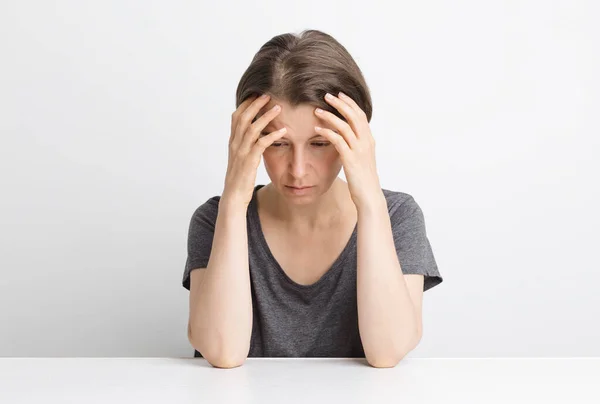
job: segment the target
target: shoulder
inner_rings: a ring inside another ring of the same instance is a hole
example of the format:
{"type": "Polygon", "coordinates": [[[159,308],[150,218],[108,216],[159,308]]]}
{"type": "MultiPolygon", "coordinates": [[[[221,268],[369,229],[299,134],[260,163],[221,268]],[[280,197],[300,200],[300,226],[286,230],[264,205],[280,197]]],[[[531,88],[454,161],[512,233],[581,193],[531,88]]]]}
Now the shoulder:
{"type": "Polygon", "coordinates": [[[420,211],[420,208],[415,199],[412,195],[404,192],[391,190],[387,189],[382,189],[384,196],[385,196],[388,208],[388,211],[391,217],[395,217],[397,218],[406,216],[415,213],[416,209],[420,211]]]}
{"type": "Polygon", "coordinates": [[[216,195],[209,198],[194,210],[192,217],[192,224],[200,224],[214,228],[215,225],[219,207],[220,195],[216,195]]]}
{"type": "Polygon", "coordinates": [[[394,230],[399,230],[408,231],[420,227],[424,227],[425,223],[425,218],[421,208],[413,196],[410,194],[398,191],[383,189],[383,192],[386,198],[391,224],[394,230]]]}

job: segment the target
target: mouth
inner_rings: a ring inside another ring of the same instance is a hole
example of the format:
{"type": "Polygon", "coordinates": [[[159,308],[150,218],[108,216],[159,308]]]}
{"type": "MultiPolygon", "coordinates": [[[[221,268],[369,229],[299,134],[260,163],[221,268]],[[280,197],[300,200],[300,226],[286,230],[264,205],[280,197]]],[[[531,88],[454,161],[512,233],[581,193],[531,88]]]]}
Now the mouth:
{"type": "Polygon", "coordinates": [[[299,189],[297,190],[305,189],[313,187],[311,186],[297,187],[286,185],[286,187],[293,189],[299,189]]]}

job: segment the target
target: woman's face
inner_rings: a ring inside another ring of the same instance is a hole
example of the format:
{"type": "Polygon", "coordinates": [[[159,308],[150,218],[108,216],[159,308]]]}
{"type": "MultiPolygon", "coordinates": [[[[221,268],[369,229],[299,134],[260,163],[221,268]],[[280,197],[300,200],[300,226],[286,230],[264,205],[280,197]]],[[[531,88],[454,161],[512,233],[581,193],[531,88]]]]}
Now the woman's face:
{"type": "Polygon", "coordinates": [[[341,159],[334,145],[329,142],[325,137],[316,133],[313,126],[319,126],[334,129],[331,125],[318,118],[314,112],[316,107],[308,104],[302,104],[294,108],[287,103],[273,98],[259,112],[258,117],[277,104],[282,107],[281,111],[264,129],[261,137],[285,126],[288,132],[267,147],[263,154],[263,159],[267,173],[276,189],[285,197],[294,202],[306,203],[327,192],[337,177],[342,167],[341,159]],[[289,187],[312,187],[304,190],[295,190],[289,187]]]}

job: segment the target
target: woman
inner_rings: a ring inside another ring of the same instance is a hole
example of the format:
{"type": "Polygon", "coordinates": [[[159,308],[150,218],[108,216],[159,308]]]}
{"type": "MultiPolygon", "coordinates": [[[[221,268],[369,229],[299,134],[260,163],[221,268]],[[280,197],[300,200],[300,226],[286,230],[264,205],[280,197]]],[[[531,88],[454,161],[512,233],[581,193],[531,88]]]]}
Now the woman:
{"type": "Polygon", "coordinates": [[[197,357],[202,356],[214,366],[227,368],[240,366],[247,357],[365,357],[373,367],[393,367],[418,344],[422,333],[422,293],[442,281],[426,233],[423,213],[411,194],[381,189],[375,163],[375,144],[369,128],[372,111],[368,88],[360,70],[346,49],[331,36],[316,30],[306,30],[299,35],[285,34],[274,37],[261,48],[240,80],[237,90],[236,110],[232,115],[228,165],[222,195],[210,198],[193,213],[188,233],[188,254],[182,285],[190,291],[188,337],[197,357]],[[271,183],[254,186],[261,155],[271,183]],[[337,177],[342,166],[348,183],[337,177]]]}

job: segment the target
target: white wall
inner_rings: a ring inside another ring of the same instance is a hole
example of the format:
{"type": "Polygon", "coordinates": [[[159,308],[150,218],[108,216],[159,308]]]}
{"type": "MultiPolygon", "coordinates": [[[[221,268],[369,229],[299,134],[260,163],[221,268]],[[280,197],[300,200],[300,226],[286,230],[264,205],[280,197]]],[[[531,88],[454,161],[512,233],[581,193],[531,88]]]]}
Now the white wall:
{"type": "MultiPolygon", "coordinates": [[[[600,34],[597,24],[600,6],[594,1],[559,1],[347,2],[336,4],[318,1],[283,2],[69,1],[10,1],[0,3],[0,116],[1,145],[0,356],[192,356],[187,337],[188,293],[181,285],[189,220],[196,207],[210,197],[221,193],[226,168],[230,118],[238,79],[259,47],[274,35],[314,28],[330,33],[346,46],[362,68],[372,92],[374,111],[371,127],[377,142],[377,158],[382,186],[412,194],[424,210],[428,233],[444,282],[424,295],[424,337],[413,357],[600,356],[600,267],[597,257],[600,197],[598,187],[600,34]]],[[[257,183],[269,182],[261,163],[257,183]]]]}

